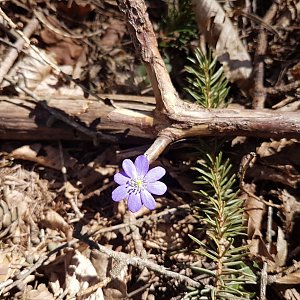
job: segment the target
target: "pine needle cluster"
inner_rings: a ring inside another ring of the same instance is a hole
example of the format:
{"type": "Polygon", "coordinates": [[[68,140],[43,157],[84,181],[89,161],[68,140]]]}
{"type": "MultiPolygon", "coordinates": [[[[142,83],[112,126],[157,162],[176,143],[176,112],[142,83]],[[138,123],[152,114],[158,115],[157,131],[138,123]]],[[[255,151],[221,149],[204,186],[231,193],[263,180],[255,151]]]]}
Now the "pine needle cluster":
{"type": "Polygon", "coordinates": [[[239,190],[234,188],[236,179],[235,174],[231,174],[231,165],[228,160],[222,160],[222,151],[215,155],[206,154],[203,159],[199,161],[199,167],[194,168],[200,175],[195,183],[200,185],[201,189],[195,193],[200,195],[201,202],[196,208],[196,216],[204,226],[200,229],[206,237],[206,242],[203,242],[191,235],[191,239],[199,246],[194,252],[200,255],[206,257],[211,267],[207,269],[196,266],[191,268],[196,272],[202,274],[206,274],[211,280],[210,286],[204,289],[192,291],[184,299],[214,299],[218,300],[241,299],[250,299],[250,293],[244,289],[244,285],[248,283],[255,284],[255,276],[249,267],[243,262],[243,258],[248,254],[247,246],[237,246],[244,234],[245,230],[243,224],[243,200],[239,199],[238,194],[239,190]]]}
{"type": "Polygon", "coordinates": [[[190,66],[186,66],[185,70],[189,75],[187,78],[188,86],[186,90],[196,101],[198,104],[204,108],[222,108],[227,107],[228,103],[226,100],[229,91],[228,82],[225,76],[223,71],[223,67],[217,68],[217,58],[213,59],[212,55],[210,50],[207,55],[203,54],[198,47],[195,51],[195,57],[188,59],[193,64],[190,66]]]}
{"type": "MultiPolygon", "coordinates": [[[[193,271],[207,277],[209,284],[205,288],[193,290],[186,295],[183,299],[211,299],[215,300],[250,299],[251,295],[245,288],[246,283],[256,284],[256,278],[251,269],[243,262],[248,253],[248,247],[241,244],[246,230],[243,225],[243,201],[238,196],[239,190],[236,186],[236,176],[231,171],[232,167],[228,159],[223,161],[222,151],[216,150],[217,147],[210,147],[202,143],[198,150],[202,159],[198,161],[199,166],[193,169],[199,173],[198,179],[195,183],[200,185],[200,189],[196,192],[200,197],[200,203],[195,206],[195,215],[201,225],[200,232],[203,238],[199,239],[194,236],[190,235],[191,239],[198,245],[195,253],[199,255],[201,260],[205,257],[209,267],[203,268],[200,260],[192,267],[193,271]]],[[[229,91],[228,82],[224,74],[222,67],[218,68],[216,59],[212,59],[211,50],[205,56],[200,49],[196,49],[194,58],[189,58],[191,65],[184,68],[189,75],[187,79],[189,85],[185,90],[204,108],[223,108],[228,105],[227,96],[229,91]]]]}

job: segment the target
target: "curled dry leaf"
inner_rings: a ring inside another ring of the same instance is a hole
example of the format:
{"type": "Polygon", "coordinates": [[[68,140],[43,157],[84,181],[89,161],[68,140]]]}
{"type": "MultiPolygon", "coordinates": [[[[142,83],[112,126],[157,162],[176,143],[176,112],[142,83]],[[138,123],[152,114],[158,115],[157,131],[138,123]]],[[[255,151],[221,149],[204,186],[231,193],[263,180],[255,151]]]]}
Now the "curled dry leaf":
{"type": "MultiPolygon", "coordinates": [[[[110,283],[106,287],[102,288],[106,299],[113,299],[120,300],[125,298],[127,294],[127,286],[126,284],[128,279],[127,272],[127,266],[125,266],[110,283]]],[[[91,253],[91,261],[97,272],[100,281],[106,280],[113,268],[112,263],[112,259],[106,255],[94,249],[91,253]]]]}
{"type": "MultiPolygon", "coordinates": [[[[40,85],[42,81],[43,81],[50,76],[52,69],[47,63],[43,61],[37,53],[30,48],[28,50],[28,55],[24,56],[14,67],[10,72],[10,75],[18,75],[18,85],[24,88],[24,87],[33,91],[40,85]]],[[[39,49],[41,55],[48,58],[53,64],[55,61],[51,55],[43,49],[39,49]]]]}
{"type": "Polygon", "coordinates": [[[280,278],[275,281],[276,283],[285,284],[289,284],[295,285],[293,284],[300,285],[300,270],[298,270],[294,272],[280,278]]]}
{"type": "Polygon", "coordinates": [[[297,188],[297,186],[300,181],[300,175],[297,170],[293,165],[269,165],[271,166],[259,165],[258,164],[248,170],[248,175],[250,178],[254,178],[255,181],[272,181],[276,183],[280,183],[287,186],[294,188],[297,188]]]}
{"type": "Polygon", "coordinates": [[[277,239],[276,248],[277,252],[275,258],[275,260],[276,266],[282,267],[280,266],[285,266],[287,256],[288,252],[288,244],[285,238],[285,236],[283,231],[279,226],[277,229],[277,239]]]}
{"type": "Polygon", "coordinates": [[[263,142],[256,150],[257,156],[258,154],[260,158],[267,157],[271,156],[284,150],[286,147],[299,143],[297,140],[293,139],[288,139],[284,138],[279,140],[274,140],[270,142],[263,142]]]}
{"type": "Polygon", "coordinates": [[[244,191],[242,196],[245,200],[245,212],[247,223],[248,244],[250,248],[249,248],[251,255],[257,258],[261,258],[262,260],[266,259],[270,261],[274,261],[273,257],[269,252],[263,239],[263,236],[261,232],[262,223],[265,215],[265,206],[263,202],[258,199],[255,195],[255,191],[256,187],[255,184],[244,184],[244,191]]]}
{"type": "Polygon", "coordinates": [[[282,201],[282,212],[284,216],[284,226],[285,230],[288,234],[292,232],[294,225],[295,220],[295,216],[300,213],[300,198],[294,195],[293,195],[285,189],[279,191],[277,191],[274,193],[278,198],[278,199],[282,201]]]}
{"type": "Polygon", "coordinates": [[[242,86],[246,85],[252,70],[252,65],[250,57],[246,49],[242,43],[235,28],[230,20],[226,15],[219,3],[215,0],[193,0],[192,2],[195,8],[196,18],[200,32],[204,34],[207,41],[211,47],[215,49],[215,54],[223,65],[227,77],[231,82],[236,82],[242,86]]]}
{"type": "Polygon", "coordinates": [[[245,200],[245,204],[244,205],[245,209],[245,213],[247,221],[247,229],[248,239],[252,239],[255,234],[255,232],[260,232],[262,224],[263,219],[265,214],[265,206],[263,202],[259,201],[257,197],[255,197],[255,192],[256,186],[253,184],[244,184],[244,191],[245,191],[242,195],[242,196],[245,200]]]}
{"type": "Polygon", "coordinates": [[[284,294],[284,298],[282,299],[289,300],[298,300],[300,299],[300,295],[296,288],[288,288],[290,289],[286,289],[283,294],[284,294]]]}
{"type": "Polygon", "coordinates": [[[123,36],[126,31],[126,27],[124,21],[116,19],[109,19],[109,23],[110,23],[106,31],[106,32],[100,40],[99,43],[101,47],[104,51],[110,51],[116,47],[116,43],[117,43],[121,40],[123,36]]]}
{"type": "Polygon", "coordinates": [[[42,224],[48,228],[56,230],[63,232],[68,240],[70,240],[72,239],[73,231],[72,227],[64,220],[62,216],[61,216],[56,212],[52,210],[47,210],[49,211],[46,211],[42,219],[42,224]]]}
{"type": "MultiPolygon", "coordinates": [[[[75,297],[78,292],[83,292],[88,288],[94,285],[98,282],[98,278],[97,273],[93,265],[89,259],[76,250],[74,256],[73,256],[67,269],[65,284],[70,296],[75,297]]],[[[87,299],[91,300],[94,299],[100,300],[104,299],[103,293],[101,288],[98,288],[97,290],[88,295],[83,299],[87,299]]]]}
{"type": "Polygon", "coordinates": [[[20,270],[25,263],[25,259],[22,254],[17,248],[13,246],[13,247],[5,249],[6,250],[2,249],[0,251],[0,282],[2,282],[19,274],[20,270]]]}
{"type": "Polygon", "coordinates": [[[19,165],[16,165],[12,168],[0,168],[0,237],[2,238],[9,234],[13,236],[13,240],[16,245],[28,238],[28,225],[30,228],[30,236],[32,244],[36,244],[40,243],[39,234],[39,229],[37,223],[41,212],[46,204],[52,201],[52,194],[48,191],[46,181],[39,178],[38,174],[33,171],[28,171],[24,169],[19,165]]]}

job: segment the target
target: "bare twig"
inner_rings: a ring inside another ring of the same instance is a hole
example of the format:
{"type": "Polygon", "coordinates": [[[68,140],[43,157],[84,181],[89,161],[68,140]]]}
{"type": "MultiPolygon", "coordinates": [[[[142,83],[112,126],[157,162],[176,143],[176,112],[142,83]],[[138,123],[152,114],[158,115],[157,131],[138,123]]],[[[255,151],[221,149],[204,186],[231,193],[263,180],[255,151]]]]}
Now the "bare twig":
{"type": "Polygon", "coordinates": [[[300,80],[296,81],[286,85],[281,85],[273,87],[265,88],[265,90],[268,94],[273,95],[281,94],[291,92],[292,90],[296,90],[296,89],[300,88],[300,80]]]}
{"type": "Polygon", "coordinates": [[[102,228],[93,232],[89,233],[88,232],[88,236],[93,236],[104,233],[118,230],[133,225],[139,225],[145,222],[155,220],[162,216],[169,214],[174,214],[178,209],[182,209],[189,208],[189,204],[184,204],[186,205],[181,205],[175,208],[171,208],[163,210],[163,211],[158,213],[149,215],[142,218],[133,220],[128,220],[131,222],[127,223],[123,223],[109,227],[102,228]]]}
{"type": "Polygon", "coordinates": [[[170,137],[166,136],[158,136],[154,142],[150,147],[145,153],[145,156],[147,156],[149,161],[149,163],[151,163],[156,160],[159,156],[166,148],[172,141],[172,140],[170,137]]]}
{"type": "Polygon", "coordinates": [[[31,42],[28,37],[24,35],[24,33],[20,30],[19,30],[17,25],[6,15],[0,7],[0,14],[3,18],[8,24],[11,28],[13,28],[19,37],[24,40],[24,44],[28,47],[30,47],[38,56],[55,70],[59,73],[61,73],[61,69],[55,64],[46,56],[35,46],[31,44],[31,42]]]}
{"type": "MultiPolygon", "coordinates": [[[[260,300],[266,300],[266,292],[268,281],[268,264],[266,261],[263,263],[263,267],[261,272],[260,289],[260,300]]],[[[269,252],[271,248],[272,236],[272,217],[273,209],[270,205],[268,208],[267,223],[267,234],[266,238],[267,242],[266,245],[269,252]]]]}
{"type": "MultiPolygon", "coordinates": [[[[258,38],[257,47],[254,60],[254,69],[253,75],[254,81],[253,90],[252,95],[253,93],[252,107],[255,109],[260,109],[264,108],[266,97],[266,91],[264,88],[264,57],[266,53],[267,47],[267,32],[265,31],[263,26],[261,26],[260,31],[258,38]]],[[[263,19],[264,23],[269,24],[272,20],[276,14],[278,5],[274,2],[266,14],[263,19]]]]}
{"type": "Polygon", "coordinates": [[[177,93],[172,83],[168,72],[158,49],[156,37],[153,28],[146,11],[146,6],[144,1],[136,0],[117,0],[119,7],[126,17],[131,37],[136,49],[140,56],[144,64],[151,82],[156,100],[156,108],[158,113],[164,112],[170,115],[179,109],[180,102],[178,102],[179,98],[177,93]]]}
{"type": "Polygon", "coordinates": [[[121,252],[117,252],[98,244],[99,249],[102,253],[106,254],[111,257],[118,261],[123,261],[130,265],[138,267],[143,269],[145,267],[151,270],[167,277],[169,277],[175,279],[188,285],[194,287],[200,287],[201,283],[197,282],[190,278],[184,275],[171,271],[167,270],[165,267],[158,265],[153,262],[149,260],[145,259],[135,256],[131,256],[125,253],[121,252]]]}
{"type": "MultiPolygon", "coordinates": [[[[25,41],[21,36],[14,44],[14,48],[10,50],[5,58],[1,64],[0,69],[0,87],[1,85],[5,75],[7,75],[10,69],[14,63],[18,56],[21,50],[26,42],[25,41]]],[[[37,19],[32,19],[26,26],[24,29],[23,35],[28,38],[34,33],[37,28],[39,24],[37,19]]],[[[0,10],[1,12],[1,7],[0,10]]]]}

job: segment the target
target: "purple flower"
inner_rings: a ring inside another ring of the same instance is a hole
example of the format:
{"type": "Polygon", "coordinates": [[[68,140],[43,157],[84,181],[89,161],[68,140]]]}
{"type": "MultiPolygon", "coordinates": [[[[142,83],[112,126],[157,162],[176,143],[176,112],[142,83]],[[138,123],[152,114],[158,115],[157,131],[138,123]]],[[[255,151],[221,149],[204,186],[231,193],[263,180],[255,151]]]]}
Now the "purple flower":
{"type": "Polygon", "coordinates": [[[146,156],[141,155],[136,158],[134,163],[129,159],[125,159],[122,164],[124,172],[116,173],[114,176],[114,181],[120,185],[112,193],[112,199],[117,202],[127,198],[128,200],[128,207],[131,212],[136,212],[143,207],[142,205],[151,210],[155,209],[156,205],[155,200],[151,194],[157,195],[161,195],[166,192],[167,188],[165,184],[158,180],[165,175],[166,172],[164,168],[160,167],[156,167],[150,170],[149,169],[149,162],[146,156]]]}

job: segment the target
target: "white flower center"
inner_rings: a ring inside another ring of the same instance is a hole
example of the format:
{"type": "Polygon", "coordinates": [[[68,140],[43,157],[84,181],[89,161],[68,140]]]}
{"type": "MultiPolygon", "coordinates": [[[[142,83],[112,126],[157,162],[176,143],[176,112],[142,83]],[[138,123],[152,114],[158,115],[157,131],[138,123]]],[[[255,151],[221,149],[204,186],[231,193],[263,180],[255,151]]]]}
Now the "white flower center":
{"type": "Polygon", "coordinates": [[[146,188],[146,184],[143,179],[144,178],[131,178],[127,183],[128,193],[130,194],[135,193],[135,194],[139,193],[144,189],[146,188]]]}

